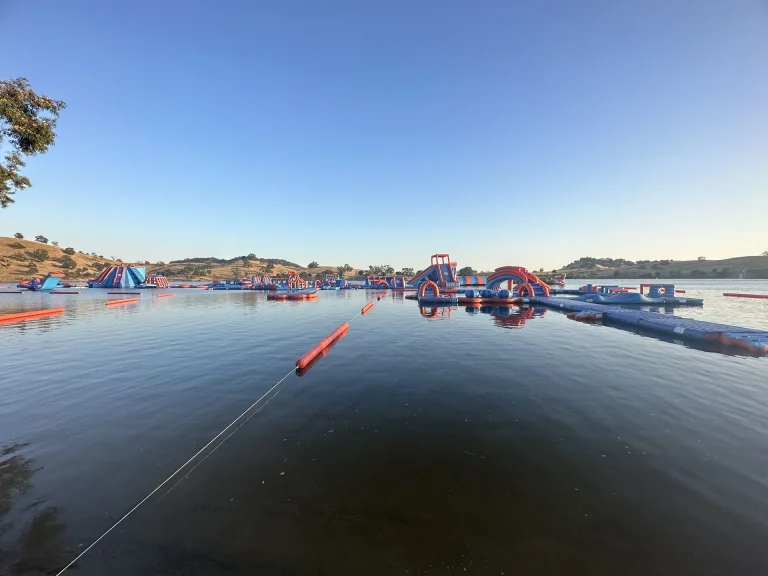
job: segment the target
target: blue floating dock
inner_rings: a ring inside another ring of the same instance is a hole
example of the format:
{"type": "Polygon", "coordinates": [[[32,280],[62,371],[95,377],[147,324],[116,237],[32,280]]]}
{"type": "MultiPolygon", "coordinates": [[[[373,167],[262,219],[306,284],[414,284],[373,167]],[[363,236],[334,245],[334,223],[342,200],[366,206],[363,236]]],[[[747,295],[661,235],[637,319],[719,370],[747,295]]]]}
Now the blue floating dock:
{"type": "Polygon", "coordinates": [[[454,296],[443,296],[426,295],[418,297],[418,301],[420,306],[453,306],[458,305],[458,297],[454,296]]]}
{"type": "Polygon", "coordinates": [[[580,295],[577,300],[590,303],[597,303],[609,305],[635,305],[658,306],[703,306],[704,302],[702,298],[688,298],[673,296],[669,296],[651,297],[636,293],[599,294],[598,293],[580,295]]]}
{"type": "Polygon", "coordinates": [[[614,323],[625,326],[640,328],[681,339],[687,339],[702,342],[713,342],[744,349],[754,353],[768,354],[768,331],[738,327],[730,325],[685,318],[677,316],[639,310],[621,309],[606,305],[581,301],[572,298],[552,297],[522,298],[522,303],[531,303],[569,312],[581,312],[601,315],[604,323],[614,323]]]}

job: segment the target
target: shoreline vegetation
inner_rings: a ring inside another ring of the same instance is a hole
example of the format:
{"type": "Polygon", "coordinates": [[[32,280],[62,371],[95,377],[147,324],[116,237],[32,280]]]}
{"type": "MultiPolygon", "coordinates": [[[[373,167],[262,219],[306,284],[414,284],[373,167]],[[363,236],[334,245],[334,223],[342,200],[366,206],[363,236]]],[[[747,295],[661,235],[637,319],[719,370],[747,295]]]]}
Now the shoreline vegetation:
{"type": "MultiPolygon", "coordinates": [[[[565,273],[568,278],[590,280],[657,279],[692,279],[723,278],[768,279],[768,251],[760,256],[746,256],[720,260],[707,260],[704,256],[690,261],[666,260],[646,260],[632,261],[620,259],[583,257],[559,269],[550,271],[532,271],[548,282],[553,276],[565,273]]],[[[349,265],[321,265],[314,261],[305,266],[284,259],[266,258],[250,254],[227,259],[208,257],[196,257],[168,262],[130,262],[147,267],[148,273],[164,275],[175,281],[204,281],[266,275],[275,276],[283,275],[289,270],[294,270],[306,279],[321,279],[327,274],[337,274],[348,279],[360,279],[369,274],[413,276],[421,271],[408,268],[397,269],[388,265],[371,265],[366,268],[355,268],[349,265]]],[[[123,263],[121,259],[81,251],[71,247],[61,248],[58,243],[40,235],[33,240],[26,239],[20,232],[13,237],[0,237],[0,282],[17,282],[52,272],[63,273],[68,281],[83,281],[94,278],[107,266],[123,263]]],[[[467,266],[458,271],[459,275],[488,275],[492,271],[477,271],[467,266]]]]}

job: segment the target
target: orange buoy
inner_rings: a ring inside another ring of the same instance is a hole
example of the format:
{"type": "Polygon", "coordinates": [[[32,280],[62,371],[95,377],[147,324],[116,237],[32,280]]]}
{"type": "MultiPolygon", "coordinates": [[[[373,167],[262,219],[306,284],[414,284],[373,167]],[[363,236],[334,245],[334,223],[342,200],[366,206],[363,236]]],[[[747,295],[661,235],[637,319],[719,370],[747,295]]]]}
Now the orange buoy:
{"type": "Polygon", "coordinates": [[[296,366],[301,369],[306,368],[309,363],[335,340],[339,336],[346,333],[349,328],[349,324],[346,322],[342,324],[330,334],[319,342],[296,361],[296,366]]]}
{"type": "Polygon", "coordinates": [[[343,332],[329,342],[327,346],[319,353],[303,368],[297,368],[296,372],[299,377],[306,375],[322,358],[326,356],[337,343],[346,336],[346,332],[343,332]]]}
{"type": "Polygon", "coordinates": [[[361,309],[361,313],[362,315],[366,315],[370,309],[374,306],[375,303],[376,302],[372,301],[367,304],[361,309]]]}
{"type": "Polygon", "coordinates": [[[130,298],[126,299],[114,300],[108,301],[106,302],[106,306],[110,306],[135,302],[137,302],[141,299],[137,298],[130,298]]]}
{"type": "Polygon", "coordinates": [[[768,295],[764,294],[758,294],[736,293],[723,293],[723,296],[730,297],[750,298],[761,299],[768,299],[768,295]]]}
{"type": "Polygon", "coordinates": [[[63,313],[63,309],[59,308],[48,309],[0,315],[0,323],[7,323],[56,315],[63,313]]]}
{"type": "Polygon", "coordinates": [[[173,293],[164,293],[162,294],[157,294],[157,298],[162,298],[175,296],[177,294],[173,293]]]}

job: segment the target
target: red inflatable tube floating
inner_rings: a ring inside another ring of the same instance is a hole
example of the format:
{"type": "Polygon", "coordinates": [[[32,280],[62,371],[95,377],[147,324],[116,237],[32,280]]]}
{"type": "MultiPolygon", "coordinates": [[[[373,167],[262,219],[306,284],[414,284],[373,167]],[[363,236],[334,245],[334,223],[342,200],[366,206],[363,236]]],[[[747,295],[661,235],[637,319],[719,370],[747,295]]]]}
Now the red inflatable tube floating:
{"type": "Polygon", "coordinates": [[[379,301],[383,299],[385,295],[384,294],[377,296],[377,301],[379,301]]]}
{"type": "Polygon", "coordinates": [[[349,328],[349,324],[346,322],[341,325],[325,338],[308,351],[295,362],[298,369],[305,369],[315,357],[322,353],[337,338],[347,332],[349,328]]]}
{"type": "Polygon", "coordinates": [[[758,294],[736,293],[723,293],[723,296],[728,297],[750,298],[761,299],[768,299],[768,294],[758,294]]]}
{"type": "Polygon", "coordinates": [[[58,308],[54,309],[48,309],[0,315],[0,324],[27,320],[62,314],[64,309],[58,308]]]}
{"type": "Polygon", "coordinates": [[[372,301],[367,304],[361,309],[361,313],[362,315],[366,315],[374,305],[375,303],[376,302],[372,301]]]}
{"type": "Polygon", "coordinates": [[[106,302],[106,306],[109,306],[125,304],[136,302],[137,302],[141,299],[138,298],[130,298],[126,299],[112,300],[106,302]]]}
{"type": "Polygon", "coordinates": [[[318,354],[303,368],[297,368],[296,372],[299,377],[306,375],[321,359],[327,355],[330,351],[340,340],[346,336],[346,331],[335,338],[318,354]]]}
{"type": "Polygon", "coordinates": [[[175,293],[162,293],[164,294],[159,294],[158,293],[157,298],[161,298],[172,297],[176,295],[175,293]]]}

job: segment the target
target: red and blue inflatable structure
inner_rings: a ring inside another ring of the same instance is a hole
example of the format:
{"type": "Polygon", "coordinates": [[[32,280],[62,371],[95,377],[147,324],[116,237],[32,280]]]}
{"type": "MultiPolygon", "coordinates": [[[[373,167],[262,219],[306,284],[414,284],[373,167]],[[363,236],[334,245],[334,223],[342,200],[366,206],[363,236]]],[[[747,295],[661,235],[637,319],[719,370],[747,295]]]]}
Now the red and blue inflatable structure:
{"type": "Polygon", "coordinates": [[[146,272],[146,267],[141,267],[120,264],[122,265],[111,265],[104,269],[97,279],[88,281],[89,288],[136,288],[141,287],[147,283],[146,272]]]}
{"type": "Polygon", "coordinates": [[[21,282],[16,286],[19,288],[24,288],[31,291],[49,291],[61,287],[69,287],[69,285],[62,282],[63,274],[59,273],[49,273],[43,278],[38,278],[36,277],[32,278],[28,281],[21,282]]]}

